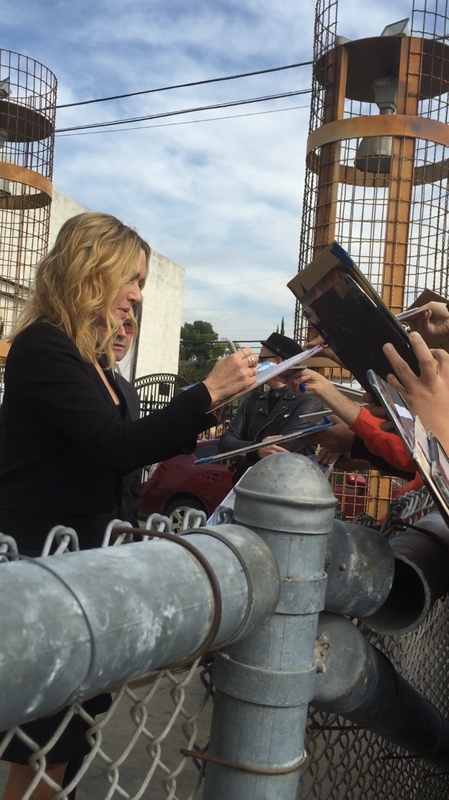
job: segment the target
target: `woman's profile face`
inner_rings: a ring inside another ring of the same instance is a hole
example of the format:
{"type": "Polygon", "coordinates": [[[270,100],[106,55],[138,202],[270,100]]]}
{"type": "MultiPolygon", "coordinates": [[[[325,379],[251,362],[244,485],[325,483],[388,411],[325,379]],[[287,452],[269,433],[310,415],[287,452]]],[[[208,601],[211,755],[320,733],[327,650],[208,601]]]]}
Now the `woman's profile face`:
{"type": "Polygon", "coordinates": [[[147,269],[145,252],[140,249],[140,254],[135,275],[118,292],[112,304],[111,311],[119,326],[123,325],[124,320],[128,318],[132,305],[142,302],[141,290],[145,282],[147,269]]]}

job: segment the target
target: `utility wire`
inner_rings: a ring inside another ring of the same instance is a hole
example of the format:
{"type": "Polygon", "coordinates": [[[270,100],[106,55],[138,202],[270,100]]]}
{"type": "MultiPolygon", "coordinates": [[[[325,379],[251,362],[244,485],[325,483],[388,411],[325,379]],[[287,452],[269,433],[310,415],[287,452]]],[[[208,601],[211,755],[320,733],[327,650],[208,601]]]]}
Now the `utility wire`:
{"type": "Polygon", "coordinates": [[[113,126],[164,118],[186,114],[225,108],[235,107],[237,106],[302,95],[310,93],[310,88],[296,91],[263,96],[236,101],[189,108],[136,117],[83,125],[69,127],[56,130],[56,134],[110,127],[113,126]]]}
{"type": "Polygon", "coordinates": [[[155,124],[157,125],[143,125],[130,128],[124,128],[78,132],[57,134],[59,138],[63,138],[75,136],[100,135],[107,133],[112,133],[127,132],[130,130],[138,130],[194,124],[201,124],[207,122],[237,119],[260,115],[271,114],[307,108],[310,106],[308,105],[302,105],[256,112],[251,112],[234,115],[230,115],[192,120],[187,120],[178,122],[155,124]]]}
{"type": "Polygon", "coordinates": [[[92,122],[87,125],[76,125],[70,128],[58,128],[55,133],[68,133],[74,131],[78,131],[91,130],[97,128],[108,128],[114,125],[126,125],[132,122],[144,122],[151,119],[163,119],[167,117],[175,117],[181,114],[192,114],[201,111],[209,111],[219,108],[232,108],[236,106],[243,106],[252,103],[263,103],[269,100],[278,100],[284,97],[296,97],[302,94],[310,94],[311,89],[300,89],[296,92],[282,92],[279,94],[274,94],[264,95],[260,97],[251,97],[244,100],[234,100],[227,103],[216,103],[206,106],[197,106],[193,108],[183,108],[176,111],[164,111],[158,114],[148,114],[142,117],[131,117],[127,119],[118,119],[107,122],[92,122]]]}
{"type": "Polygon", "coordinates": [[[147,90],[143,90],[134,92],[82,101],[58,105],[56,107],[57,109],[68,108],[120,99],[181,88],[185,88],[227,81],[258,75],[272,73],[310,65],[314,62],[312,61],[308,61],[299,63],[261,70],[254,71],[198,81],[172,85],[147,90]]]}

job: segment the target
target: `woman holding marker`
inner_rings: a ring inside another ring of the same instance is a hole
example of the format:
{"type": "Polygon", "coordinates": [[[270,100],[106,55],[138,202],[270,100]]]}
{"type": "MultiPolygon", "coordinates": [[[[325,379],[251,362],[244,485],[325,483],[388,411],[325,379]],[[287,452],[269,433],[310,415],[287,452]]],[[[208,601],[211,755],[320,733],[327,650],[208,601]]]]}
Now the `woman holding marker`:
{"type": "MultiPolygon", "coordinates": [[[[5,372],[5,392],[0,418],[0,531],[15,538],[22,554],[39,556],[49,530],[56,525],[72,526],[77,532],[81,549],[100,546],[107,523],[115,517],[121,500],[121,477],[143,466],[195,449],[197,434],[216,422],[208,411],[231,395],[253,387],[257,359],[248,347],[219,361],[205,380],[174,399],[165,409],[134,421],[126,421],[126,400],[114,378],[113,340],[125,319],[134,321],[133,306],[140,303],[149,265],[150,247],[136,232],[110,215],[84,212],[63,224],[53,247],[38,266],[35,283],[13,336],[5,372]],[[99,324],[106,331],[100,342],[96,334],[99,324]]],[[[88,726],[76,714],[47,756],[47,773],[61,785],[68,761],[84,756],[89,749],[84,735],[88,726]]],[[[1,758],[13,762],[2,800],[20,800],[36,774],[27,762],[33,751],[15,735],[1,758]]],[[[22,726],[37,743],[46,744],[63,717],[64,713],[22,726]]],[[[34,800],[52,797],[54,792],[42,781],[32,794],[34,800]]],[[[94,698],[91,716],[104,710],[100,698],[94,698]]]]}

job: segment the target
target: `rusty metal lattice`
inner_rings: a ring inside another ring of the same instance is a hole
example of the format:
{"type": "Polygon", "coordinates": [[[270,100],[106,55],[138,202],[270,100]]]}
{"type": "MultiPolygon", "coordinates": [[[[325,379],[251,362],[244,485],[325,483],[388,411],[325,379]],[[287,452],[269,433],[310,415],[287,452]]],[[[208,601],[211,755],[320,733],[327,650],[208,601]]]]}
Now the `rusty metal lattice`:
{"type": "MultiPolygon", "coordinates": [[[[337,32],[338,0],[319,0],[316,5],[314,47],[314,63],[299,260],[299,270],[307,266],[326,245],[336,239],[347,250],[389,307],[396,313],[409,306],[425,288],[445,298],[449,294],[448,259],[448,213],[449,138],[447,134],[449,119],[449,13],[447,0],[415,0],[411,5],[410,30],[403,35],[386,35],[379,30],[378,36],[349,41],[338,37],[337,32]],[[389,109],[381,108],[376,86],[380,80],[397,81],[395,96],[389,109]]],[[[376,473],[368,477],[367,513],[380,519],[392,495],[392,486],[376,473]]],[[[295,338],[299,341],[312,337],[298,303],[295,320],[295,338]]],[[[339,372],[333,370],[334,378],[341,379],[339,372]]],[[[393,21],[386,17],[385,26],[393,21]]]]}
{"type": "Polygon", "coordinates": [[[0,50],[0,223],[1,233],[0,258],[0,315],[1,337],[8,337],[16,321],[34,276],[35,266],[47,250],[51,207],[57,81],[52,72],[35,60],[14,52],[0,50]]]}

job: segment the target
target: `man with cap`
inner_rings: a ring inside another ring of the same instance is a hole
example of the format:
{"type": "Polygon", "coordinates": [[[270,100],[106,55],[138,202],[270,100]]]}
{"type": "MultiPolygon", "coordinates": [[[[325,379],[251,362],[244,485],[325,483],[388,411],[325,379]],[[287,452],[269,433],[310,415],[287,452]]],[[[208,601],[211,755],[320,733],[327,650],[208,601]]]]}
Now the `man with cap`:
{"type": "MultiPolygon", "coordinates": [[[[268,444],[270,438],[295,432],[310,426],[310,420],[298,418],[302,415],[320,411],[324,408],[320,400],[309,395],[299,396],[293,394],[286,386],[282,374],[268,382],[269,390],[256,389],[243,401],[219,443],[219,450],[222,454],[256,442],[267,443],[259,449],[238,457],[235,462],[236,468],[233,478],[233,485],[248,468],[262,458],[277,452],[298,452],[304,455],[312,455],[315,451],[315,446],[300,440],[291,440],[285,443],[285,447],[268,444]]],[[[302,352],[302,348],[292,339],[282,334],[273,333],[262,343],[258,362],[268,361],[278,363],[302,352]]]]}

